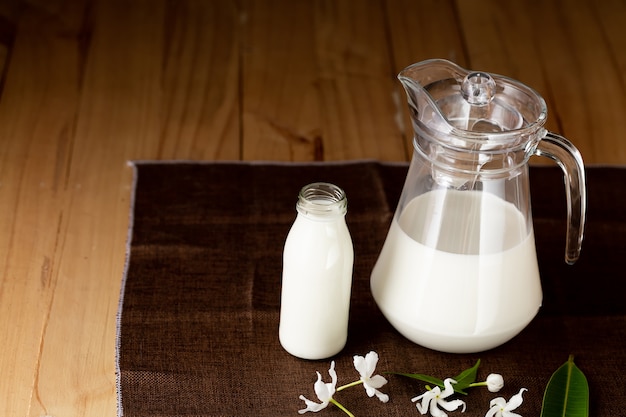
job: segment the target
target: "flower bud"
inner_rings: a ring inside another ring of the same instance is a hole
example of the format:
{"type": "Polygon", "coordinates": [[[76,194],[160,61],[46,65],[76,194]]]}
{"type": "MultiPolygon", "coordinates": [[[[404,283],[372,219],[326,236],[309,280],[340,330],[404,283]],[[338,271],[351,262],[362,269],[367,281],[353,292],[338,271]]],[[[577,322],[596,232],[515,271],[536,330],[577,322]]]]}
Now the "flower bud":
{"type": "Polygon", "coordinates": [[[486,380],[488,390],[491,392],[497,392],[502,389],[504,385],[504,381],[502,375],[498,374],[489,374],[486,380]]]}

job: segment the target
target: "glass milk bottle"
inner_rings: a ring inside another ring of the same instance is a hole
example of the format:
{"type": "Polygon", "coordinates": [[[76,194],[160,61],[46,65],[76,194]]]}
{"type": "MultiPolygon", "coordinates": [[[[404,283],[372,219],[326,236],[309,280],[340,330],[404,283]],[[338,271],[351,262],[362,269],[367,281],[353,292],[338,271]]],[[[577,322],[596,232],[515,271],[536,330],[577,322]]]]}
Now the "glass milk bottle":
{"type": "Polygon", "coordinates": [[[353,258],[353,246],[345,220],[347,205],[346,195],[342,189],[332,184],[319,182],[307,185],[300,190],[296,207],[297,216],[288,234],[284,249],[279,336],[280,342],[284,349],[293,355],[305,359],[323,359],[334,355],[341,351],[346,344],[352,278],[353,258]]]}

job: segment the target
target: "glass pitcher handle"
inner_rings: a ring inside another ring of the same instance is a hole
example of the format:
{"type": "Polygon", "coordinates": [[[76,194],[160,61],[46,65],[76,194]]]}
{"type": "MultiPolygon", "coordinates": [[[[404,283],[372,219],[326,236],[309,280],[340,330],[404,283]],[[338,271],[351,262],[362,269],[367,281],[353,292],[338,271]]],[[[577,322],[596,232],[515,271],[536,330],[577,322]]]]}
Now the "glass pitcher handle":
{"type": "Polygon", "coordinates": [[[555,161],[561,168],[564,174],[567,205],[567,230],[565,254],[565,262],[570,265],[575,263],[579,256],[583,239],[586,211],[586,189],[584,163],[581,154],[573,144],[565,138],[548,131],[545,136],[540,140],[534,153],[539,156],[545,156],[555,161]]]}

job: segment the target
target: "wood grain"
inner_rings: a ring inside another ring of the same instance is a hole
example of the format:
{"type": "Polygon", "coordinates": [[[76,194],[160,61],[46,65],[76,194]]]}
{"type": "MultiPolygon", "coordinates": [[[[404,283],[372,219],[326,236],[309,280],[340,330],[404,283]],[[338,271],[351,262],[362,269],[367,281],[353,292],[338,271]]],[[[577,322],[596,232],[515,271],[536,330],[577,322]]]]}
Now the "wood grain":
{"type": "Polygon", "coordinates": [[[618,21],[626,22],[626,5],[614,2],[601,9],[591,1],[552,1],[548,2],[517,0],[506,2],[491,0],[483,2],[483,7],[475,7],[469,2],[458,1],[460,15],[468,17],[461,21],[467,44],[472,67],[513,77],[536,89],[547,101],[549,112],[547,127],[554,132],[564,135],[578,147],[587,163],[608,163],[619,164],[626,160],[626,148],[615,138],[626,132],[626,119],[623,115],[626,104],[625,76],[623,54],[619,52],[624,35],[618,31],[618,21]]]}
{"type": "Polygon", "coordinates": [[[349,2],[324,1],[314,2],[302,0],[291,2],[257,0],[246,3],[242,70],[243,142],[243,159],[332,160],[374,158],[385,160],[401,160],[406,158],[401,133],[394,122],[397,109],[392,98],[393,82],[390,76],[393,72],[389,59],[383,10],[379,1],[368,0],[360,2],[358,8],[349,2]]]}
{"type": "MultiPolygon", "coordinates": [[[[414,1],[410,0],[399,0],[395,2],[387,2],[386,9],[388,21],[390,46],[393,61],[394,75],[411,64],[429,59],[437,58],[450,60],[464,67],[468,67],[468,58],[463,44],[464,42],[454,2],[450,0],[441,1],[435,0],[414,1]]],[[[406,103],[405,92],[397,81],[394,84],[394,101],[398,109],[398,118],[405,138],[406,150],[407,155],[412,155],[413,149],[412,141],[413,135],[413,129],[406,103]]]]}
{"type": "Polygon", "coordinates": [[[240,159],[241,151],[239,118],[240,114],[239,74],[240,66],[240,11],[236,4],[217,1],[177,1],[166,3],[159,54],[161,63],[151,62],[157,67],[161,93],[158,102],[160,106],[157,159],[240,159]]]}
{"type": "MultiPolygon", "coordinates": [[[[50,19],[47,10],[34,7],[27,10],[16,24],[17,35],[10,51],[10,60],[0,104],[0,212],[0,252],[2,256],[2,285],[0,289],[0,330],[5,338],[0,363],[6,377],[0,381],[0,414],[5,415],[42,415],[41,398],[46,395],[65,395],[54,388],[47,390],[47,386],[60,384],[61,370],[54,361],[46,361],[45,356],[49,352],[50,326],[56,323],[66,323],[53,317],[59,281],[63,281],[59,269],[67,236],[67,210],[71,195],[67,182],[75,138],[74,131],[78,104],[79,56],[74,39],[79,25],[68,16],[66,21],[50,19]],[[40,372],[46,364],[55,369],[56,377],[44,382],[40,372]],[[62,32],[75,36],[59,37],[62,32]]],[[[63,346],[57,353],[62,355],[73,349],[63,346]]],[[[72,365],[72,371],[79,369],[72,365]]]]}
{"type": "Polygon", "coordinates": [[[449,58],[466,67],[509,75],[537,89],[546,98],[550,112],[548,128],[568,137],[580,148],[587,164],[626,164],[626,31],[626,5],[621,1],[512,0],[438,1],[383,0],[345,1],[317,0],[135,0],[6,0],[0,4],[0,65],[3,73],[0,101],[0,332],[4,337],[0,358],[0,416],[110,416],[116,413],[115,376],[115,320],[124,265],[132,175],[128,162],[135,159],[300,161],[366,159],[405,161],[411,157],[411,135],[404,95],[395,77],[404,66],[431,57],[449,58]]]}

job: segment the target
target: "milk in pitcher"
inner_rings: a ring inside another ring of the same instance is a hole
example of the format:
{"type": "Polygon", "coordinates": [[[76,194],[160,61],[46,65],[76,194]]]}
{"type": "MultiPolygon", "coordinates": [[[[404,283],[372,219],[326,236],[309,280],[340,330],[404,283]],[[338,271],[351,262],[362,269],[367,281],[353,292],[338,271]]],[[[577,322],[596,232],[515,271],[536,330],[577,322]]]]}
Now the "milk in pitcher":
{"type": "Polygon", "coordinates": [[[500,345],[520,332],[535,316],[541,304],[542,297],[532,227],[528,230],[522,215],[514,205],[488,193],[473,191],[438,190],[425,193],[411,200],[392,224],[386,241],[372,274],[371,287],[374,298],[388,320],[403,335],[414,342],[433,349],[458,353],[482,351],[500,345]]]}

